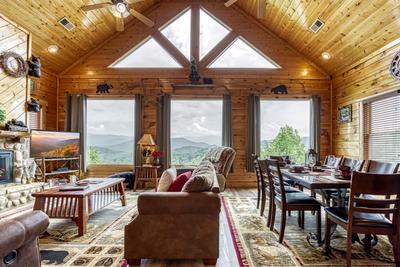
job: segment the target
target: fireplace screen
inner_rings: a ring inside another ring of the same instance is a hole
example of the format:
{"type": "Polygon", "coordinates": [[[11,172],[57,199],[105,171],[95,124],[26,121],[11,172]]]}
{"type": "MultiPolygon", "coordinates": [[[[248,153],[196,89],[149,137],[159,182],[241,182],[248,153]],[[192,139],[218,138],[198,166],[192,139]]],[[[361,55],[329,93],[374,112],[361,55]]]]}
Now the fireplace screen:
{"type": "Polygon", "coordinates": [[[13,181],[13,152],[11,151],[4,150],[0,150],[0,183],[8,183],[13,181]]]}

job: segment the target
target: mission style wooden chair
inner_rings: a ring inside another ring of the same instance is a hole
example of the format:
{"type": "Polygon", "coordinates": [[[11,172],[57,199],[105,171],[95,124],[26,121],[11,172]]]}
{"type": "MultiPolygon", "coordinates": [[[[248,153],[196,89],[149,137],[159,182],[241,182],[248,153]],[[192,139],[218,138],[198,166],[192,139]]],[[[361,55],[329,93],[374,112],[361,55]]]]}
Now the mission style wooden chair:
{"type": "MultiPolygon", "coordinates": [[[[259,166],[258,161],[258,155],[254,154],[251,155],[254,168],[254,171],[256,175],[257,189],[257,209],[259,209],[262,195],[261,197],[261,175],[259,166]]],[[[262,214],[261,215],[262,217],[262,214]]]]}
{"type": "Polygon", "coordinates": [[[400,183],[400,174],[384,174],[362,173],[357,171],[353,172],[348,209],[337,207],[329,207],[325,209],[326,213],[325,246],[326,253],[330,253],[331,226],[333,222],[347,230],[347,253],[346,258],[347,266],[351,266],[352,233],[362,233],[368,235],[376,234],[377,235],[387,235],[392,244],[395,258],[396,266],[400,266],[400,238],[399,227],[400,183]],[[388,195],[392,196],[391,200],[382,197],[388,195]],[[367,199],[364,195],[368,195],[367,199]]]}
{"type": "Polygon", "coordinates": [[[369,160],[368,163],[366,170],[367,173],[387,174],[397,173],[399,169],[400,163],[394,163],[382,162],[371,160],[369,160]]]}
{"type": "Polygon", "coordinates": [[[275,221],[276,207],[277,205],[281,210],[281,222],[279,234],[279,242],[282,243],[284,235],[286,223],[286,213],[289,211],[298,211],[298,222],[300,227],[304,228],[304,211],[311,211],[316,212],[317,232],[317,237],[319,244],[321,241],[321,205],[316,199],[300,191],[296,191],[288,192],[292,188],[286,185],[283,178],[278,161],[274,160],[264,160],[259,162],[262,173],[266,173],[268,175],[271,195],[270,202],[272,201],[270,229],[273,230],[275,221]]]}

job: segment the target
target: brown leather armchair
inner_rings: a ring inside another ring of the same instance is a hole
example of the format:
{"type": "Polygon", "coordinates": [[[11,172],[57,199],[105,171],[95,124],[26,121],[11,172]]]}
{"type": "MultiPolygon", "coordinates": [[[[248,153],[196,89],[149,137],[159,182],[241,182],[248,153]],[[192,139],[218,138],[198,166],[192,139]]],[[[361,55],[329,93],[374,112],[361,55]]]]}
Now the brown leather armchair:
{"type": "Polygon", "coordinates": [[[46,230],[49,224],[49,219],[47,215],[41,211],[32,211],[15,218],[2,220],[0,223],[0,267],[36,267],[40,266],[40,253],[38,243],[38,236],[46,230]]]}

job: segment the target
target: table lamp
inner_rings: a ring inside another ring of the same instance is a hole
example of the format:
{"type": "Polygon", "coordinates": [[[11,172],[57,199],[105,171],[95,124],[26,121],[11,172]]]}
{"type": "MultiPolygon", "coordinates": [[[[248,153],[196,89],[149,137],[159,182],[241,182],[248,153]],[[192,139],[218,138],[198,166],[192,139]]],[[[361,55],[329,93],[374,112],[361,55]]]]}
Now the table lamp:
{"type": "Polygon", "coordinates": [[[144,134],[137,144],[140,145],[140,148],[144,147],[142,151],[144,153],[142,154],[145,159],[145,164],[150,164],[151,148],[152,145],[154,147],[156,144],[154,140],[151,135],[152,134],[144,134]]]}

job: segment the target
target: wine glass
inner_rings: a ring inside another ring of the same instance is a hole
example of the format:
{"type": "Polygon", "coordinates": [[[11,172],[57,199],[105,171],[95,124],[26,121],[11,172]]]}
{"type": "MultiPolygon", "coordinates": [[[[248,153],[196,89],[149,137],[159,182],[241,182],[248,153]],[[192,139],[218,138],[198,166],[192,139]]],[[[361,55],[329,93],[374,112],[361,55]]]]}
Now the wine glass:
{"type": "Polygon", "coordinates": [[[316,160],[317,162],[316,156],[312,154],[310,154],[308,160],[308,164],[312,172],[312,169],[313,171],[315,164],[316,166],[316,160]]]}

